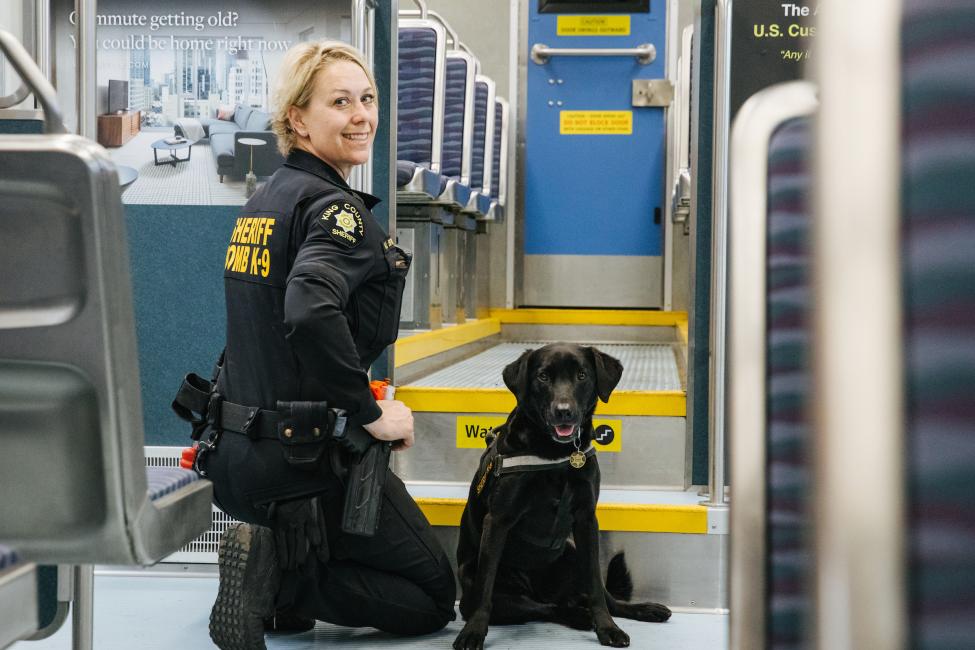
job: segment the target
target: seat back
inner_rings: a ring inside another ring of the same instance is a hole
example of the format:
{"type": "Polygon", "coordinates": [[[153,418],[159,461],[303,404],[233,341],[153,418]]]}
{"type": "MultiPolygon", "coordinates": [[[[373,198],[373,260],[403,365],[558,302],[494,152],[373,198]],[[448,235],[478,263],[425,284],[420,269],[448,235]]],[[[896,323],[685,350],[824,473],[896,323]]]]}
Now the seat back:
{"type": "Polygon", "coordinates": [[[443,144],[443,175],[457,180],[464,185],[468,185],[470,181],[472,155],[471,146],[473,140],[474,108],[474,88],[476,72],[476,62],[470,54],[461,50],[450,50],[446,56],[446,81],[443,144]]]}
{"type": "Polygon", "coordinates": [[[804,579],[810,556],[806,535],[809,522],[806,504],[811,463],[807,450],[808,430],[804,410],[808,390],[807,341],[808,282],[805,243],[809,221],[806,193],[810,178],[806,161],[809,126],[807,116],[816,108],[815,89],[808,82],[789,82],[759,92],[743,105],[733,127],[731,155],[731,208],[729,216],[728,385],[726,396],[732,477],[731,548],[731,646],[734,650],[797,647],[805,637],[804,619],[808,614],[809,592],[804,579]]]}
{"type": "MultiPolygon", "coordinates": [[[[4,206],[0,227],[4,235],[4,254],[0,256],[0,462],[0,542],[16,547],[27,560],[57,563],[148,564],[171,552],[209,524],[209,509],[189,511],[178,521],[165,523],[157,516],[162,509],[175,508],[175,499],[152,504],[147,488],[140,388],[128,253],[117,172],[106,150],[93,142],[72,134],[0,136],[0,201],[4,206]]],[[[54,91],[35,68],[18,70],[41,97],[54,91]]],[[[194,492],[194,502],[209,500],[210,485],[204,481],[194,492]]],[[[8,54],[23,49],[0,33],[0,42],[8,54]]]]}
{"type": "Polygon", "coordinates": [[[975,493],[975,329],[975,191],[975,122],[971,119],[975,80],[970,71],[975,9],[970,3],[947,3],[935,0],[907,1],[901,26],[903,99],[901,184],[902,292],[904,333],[905,459],[908,524],[907,530],[909,639],[906,646],[923,650],[971,646],[975,640],[975,628],[971,616],[975,603],[975,515],[972,498],[975,493]]]}
{"type": "Polygon", "coordinates": [[[490,196],[501,204],[505,205],[507,164],[508,104],[503,98],[498,97],[495,101],[494,131],[492,161],[491,188],[490,196]]]}
{"type": "Polygon", "coordinates": [[[474,113],[471,174],[470,186],[473,190],[489,196],[493,161],[493,148],[495,111],[493,110],[495,103],[495,84],[493,80],[483,75],[477,75],[475,83],[474,113]]]}
{"type": "Polygon", "coordinates": [[[445,31],[439,23],[430,20],[406,18],[399,20],[399,33],[398,102],[397,159],[417,163],[436,172],[440,172],[444,122],[444,94],[446,71],[445,31]]]}

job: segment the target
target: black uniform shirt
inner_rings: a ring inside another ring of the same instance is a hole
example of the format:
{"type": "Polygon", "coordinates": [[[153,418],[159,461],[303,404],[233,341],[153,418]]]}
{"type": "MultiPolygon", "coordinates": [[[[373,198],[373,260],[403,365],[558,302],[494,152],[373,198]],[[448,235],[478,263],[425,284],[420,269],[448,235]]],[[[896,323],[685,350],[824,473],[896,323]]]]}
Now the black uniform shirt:
{"type": "Polygon", "coordinates": [[[330,406],[349,409],[352,423],[368,424],[382,415],[369,390],[366,369],[397,336],[403,286],[409,259],[378,224],[369,211],[380,199],[351,189],[334,169],[312,154],[295,149],[285,163],[245,205],[235,223],[225,261],[225,289],[227,312],[227,350],[218,388],[225,400],[275,410],[277,401],[327,401],[330,406]]]}

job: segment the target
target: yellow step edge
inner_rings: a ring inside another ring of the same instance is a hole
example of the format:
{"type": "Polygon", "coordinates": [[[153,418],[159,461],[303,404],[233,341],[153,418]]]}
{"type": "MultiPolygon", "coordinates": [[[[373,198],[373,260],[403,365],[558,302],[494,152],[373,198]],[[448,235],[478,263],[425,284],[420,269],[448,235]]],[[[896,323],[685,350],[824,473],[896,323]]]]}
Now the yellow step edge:
{"type": "MultiPolygon", "coordinates": [[[[597,507],[597,517],[601,531],[664,533],[703,534],[708,533],[707,508],[699,505],[631,504],[599,503],[597,507]]],[[[415,500],[432,526],[459,526],[462,513],[466,503],[466,499],[417,497],[415,500]]]]}
{"type": "Polygon", "coordinates": [[[590,325],[653,326],[674,326],[687,321],[687,313],[682,311],[667,312],[648,310],[598,310],[576,309],[491,309],[490,314],[491,318],[498,318],[502,324],[545,324],[590,325]]]}
{"type": "Polygon", "coordinates": [[[417,334],[398,340],[395,344],[395,367],[400,367],[412,362],[455,348],[492,335],[500,333],[501,327],[500,321],[494,317],[467,322],[460,325],[446,327],[417,334]]]}
{"type": "MultiPolygon", "coordinates": [[[[397,388],[396,397],[416,412],[473,413],[509,413],[516,405],[514,396],[505,388],[464,388],[404,386],[397,388]]],[[[653,391],[622,390],[613,392],[608,403],[597,402],[596,415],[635,416],[663,416],[686,417],[686,393],[682,391],[653,391]]]]}

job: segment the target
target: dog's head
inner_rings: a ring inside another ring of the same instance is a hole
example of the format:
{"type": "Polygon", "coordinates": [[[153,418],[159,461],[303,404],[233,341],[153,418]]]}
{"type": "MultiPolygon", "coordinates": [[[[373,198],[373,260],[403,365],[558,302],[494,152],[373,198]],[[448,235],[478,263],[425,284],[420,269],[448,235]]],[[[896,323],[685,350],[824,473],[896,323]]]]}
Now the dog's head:
{"type": "Polygon", "coordinates": [[[598,399],[606,402],[622,375],[622,365],[618,360],[592,347],[557,342],[534,350],[528,350],[503,370],[503,378],[506,385],[517,398],[519,408],[527,417],[544,426],[554,440],[560,443],[571,443],[579,433],[580,427],[591,420],[598,399]]]}

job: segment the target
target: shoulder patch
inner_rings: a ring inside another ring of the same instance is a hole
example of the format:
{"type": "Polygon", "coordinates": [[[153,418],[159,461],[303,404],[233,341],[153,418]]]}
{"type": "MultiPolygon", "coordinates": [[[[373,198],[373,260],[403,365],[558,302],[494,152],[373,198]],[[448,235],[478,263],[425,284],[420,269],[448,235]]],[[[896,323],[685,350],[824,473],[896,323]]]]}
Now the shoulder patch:
{"type": "Polygon", "coordinates": [[[357,246],[364,237],[364,222],[358,209],[348,201],[335,201],[326,208],[318,219],[318,223],[322,226],[332,239],[346,247],[351,248],[357,246]]]}

